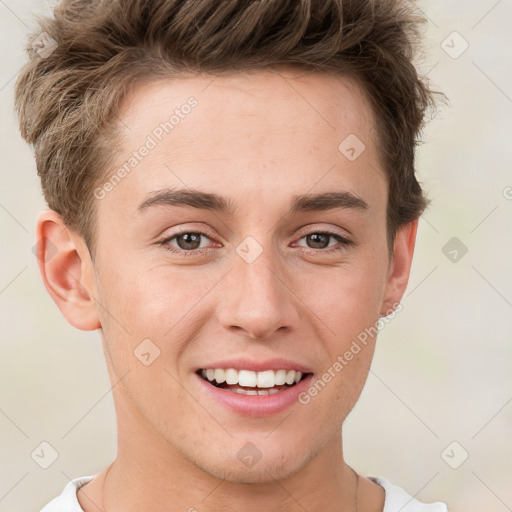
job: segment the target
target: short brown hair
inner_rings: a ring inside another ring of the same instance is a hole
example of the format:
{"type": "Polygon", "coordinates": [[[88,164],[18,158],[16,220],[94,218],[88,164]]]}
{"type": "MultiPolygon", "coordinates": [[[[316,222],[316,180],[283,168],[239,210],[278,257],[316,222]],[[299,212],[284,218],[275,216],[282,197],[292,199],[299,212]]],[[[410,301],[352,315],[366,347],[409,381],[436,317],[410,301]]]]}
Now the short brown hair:
{"type": "Polygon", "coordinates": [[[420,34],[419,27],[425,20],[408,0],[62,0],[54,10],[54,17],[39,18],[38,35],[53,45],[48,55],[38,50],[33,38],[27,49],[30,59],[21,72],[16,84],[15,100],[22,137],[34,145],[37,167],[47,205],[60,214],[67,226],[81,234],[93,255],[95,214],[93,191],[108,172],[112,157],[111,136],[122,99],[133,84],[188,72],[208,72],[217,73],[290,66],[313,71],[328,71],[355,78],[366,93],[374,111],[380,156],[388,177],[387,233],[391,252],[397,228],[421,216],[428,202],[415,176],[414,153],[428,107],[435,106],[434,95],[439,94],[428,87],[426,79],[419,77],[413,62],[420,34]]]}

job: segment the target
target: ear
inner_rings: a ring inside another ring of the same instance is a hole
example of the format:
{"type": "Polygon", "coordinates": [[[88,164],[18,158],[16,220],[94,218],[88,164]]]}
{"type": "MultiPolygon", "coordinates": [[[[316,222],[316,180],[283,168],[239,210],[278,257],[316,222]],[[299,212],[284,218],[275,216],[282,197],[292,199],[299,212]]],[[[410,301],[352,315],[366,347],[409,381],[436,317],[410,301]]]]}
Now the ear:
{"type": "Polygon", "coordinates": [[[395,238],[392,258],[389,266],[387,279],[381,312],[381,316],[387,316],[394,310],[401,299],[404,293],[408,283],[414,250],[418,224],[418,218],[398,229],[395,238]]]}
{"type": "Polygon", "coordinates": [[[37,243],[35,247],[39,269],[46,289],[68,322],[75,327],[82,330],[94,330],[101,327],[99,320],[97,303],[95,299],[96,284],[93,264],[87,247],[82,238],[70,230],[64,223],[60,215],[52,210],[44,210],[38,217],[36,227],[37,243]]]}

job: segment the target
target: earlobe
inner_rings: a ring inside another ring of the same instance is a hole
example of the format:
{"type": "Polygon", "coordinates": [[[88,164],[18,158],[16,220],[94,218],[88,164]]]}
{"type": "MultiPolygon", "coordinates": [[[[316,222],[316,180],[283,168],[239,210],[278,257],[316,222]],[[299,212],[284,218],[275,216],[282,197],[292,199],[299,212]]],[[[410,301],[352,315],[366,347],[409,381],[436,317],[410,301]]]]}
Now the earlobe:
{"type": "Polygon", "coordinates": [[[401,227],[397,232],[395,238],[393,257],[390,264],[383,302],[381,312],[381,316],[386,316],[394,310],[400,301],[404,293],[408,283],[414,251],[418,224],[418,219],[417,219],[401,227]]]}
{"type": "Polygon", "coordinates": [[[39,269],[46,289],[68,322],[75,327],[82,330],[94,330],[102,327],[99,321],[97,304],[92,292],[95,288],[95,280],[91,258],[85,243],[65,225],[60,215],[51,209],[41,212],[37,220],[36,231],[37,238],[36,253],[39,269]]]}

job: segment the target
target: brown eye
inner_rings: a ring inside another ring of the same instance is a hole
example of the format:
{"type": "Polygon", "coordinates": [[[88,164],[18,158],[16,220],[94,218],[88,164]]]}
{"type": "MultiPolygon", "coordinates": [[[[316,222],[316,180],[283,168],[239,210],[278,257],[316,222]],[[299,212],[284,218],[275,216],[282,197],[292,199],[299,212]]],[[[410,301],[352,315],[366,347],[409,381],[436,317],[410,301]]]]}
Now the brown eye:
{"type": "Polygon", "coordinates": [[[303,247],[306,252],[310,252],[316,254],[323,254],[332,253],[345,250],[350,246],[354,245],[354,242],[349,239],[344,237],[337,233],[325,232],[314,232],[301,236],[300,241],[304,240],[307,245],[299,245],[299,247],[303,247]],[[330,243],[332,238],[336,242],[330,243]]]}
{"type": "Polygon", "coordinates": [[[199,248],[201,243],[201,238],[203,235],[199,233],[185,233],[174,237],[176,241],[179,248],[185,250],[194,250],[199,248]]]}
{"type": "Polygon", "coordinates": [[[178,254],[186,256],[200,255],[199,254],[209,250],[208,243],[211,240],[209,236],[201,232],[196,232],[188,231],[190,232],[180,231],[180,232],[164,239],[159,242],[159,244],[169,251],[178,254]]]}
{"type": "Polygon", "coordinates": [[[329,240],[333,236],[325,233],[313,233],[305,237],[309,243],[309,247],[316,249],[321,249],[325,248],[329,246],[329,240]]]}

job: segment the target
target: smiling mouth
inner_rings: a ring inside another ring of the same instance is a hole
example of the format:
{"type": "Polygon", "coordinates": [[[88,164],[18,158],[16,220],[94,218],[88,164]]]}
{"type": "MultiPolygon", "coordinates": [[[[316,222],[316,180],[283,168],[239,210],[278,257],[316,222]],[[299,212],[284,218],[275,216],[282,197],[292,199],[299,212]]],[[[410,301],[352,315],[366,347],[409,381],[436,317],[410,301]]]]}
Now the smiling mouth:
{"type": "Polygon", "coordinates": [[[245,395],[271,395],[293,387],[308,376],[313,374],[292,370],[266,370],[261,372],[257,372],[249,370],[236,370],[232,368],[226,369],[217,368],[211,369],[199,369],[196,373],[204,380],[213,386],[219,388],[245,395]]]}

